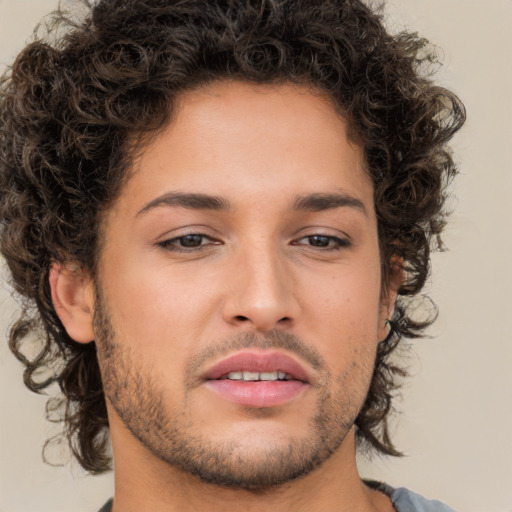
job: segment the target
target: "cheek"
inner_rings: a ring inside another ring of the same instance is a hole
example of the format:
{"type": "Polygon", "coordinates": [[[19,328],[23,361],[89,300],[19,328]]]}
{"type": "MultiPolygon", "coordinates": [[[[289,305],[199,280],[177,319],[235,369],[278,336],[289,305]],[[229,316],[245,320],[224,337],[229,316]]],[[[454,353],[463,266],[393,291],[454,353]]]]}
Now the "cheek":
{"type": "Polygon", "coordinates": [[[308,286],[309,292],[305,292],[308,296],[308,306],[303,309],[308,317],[307,322],[312,328],[309,335],[317,338],[328,358],[333,357],[332,361],[348,361],[353,360],[355,353],[362,355],[362,351],[373,355],[378,341],[378,334],[380,307],[380,272],[379,265],[361,265],[357,268],[351,267],[350,271],[333,273],[327,280],[316,282],[316,286],[308,286]]]}
{"type": "Polygon", "coordinates": [[[112,257],[109,261],[116,261],[117,265],[105,270],[104,289],[117,330],[124,342],[135,347],[142,346],[145,354],[157,360],[172,354],[172,360],[179,368],[179,362],[191,355],[204,336],[205,327],[214,314],[217,303],[213,292],[218,288],[214,282],[215,276],[210,273],[209,280],[196,273],[191,275],[184,269],[162,265],[138,265],[112,257]]]}

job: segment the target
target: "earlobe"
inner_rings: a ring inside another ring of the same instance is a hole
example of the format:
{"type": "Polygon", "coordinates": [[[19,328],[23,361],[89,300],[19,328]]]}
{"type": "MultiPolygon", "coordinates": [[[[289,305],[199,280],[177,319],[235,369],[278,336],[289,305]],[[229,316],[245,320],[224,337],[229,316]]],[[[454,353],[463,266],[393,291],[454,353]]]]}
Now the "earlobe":
{"type": "Polygon", "coordinates": [[[382,298],[381,307],[381,312],[379,322],[379,339],[382,340],[386,338],[389,334],[390,326],[389,322],[393,317],[394,312],[399,290],[405,279],[405,274],[403,268],[403,259],[393,255],[391,262],[391,274],[388,280],[385,291],[382,298]]]}
{"type": "Polygon", "coordinates": [[[58,263],[54,263],[51,268],[49,277],[52,299],[55,310],[68,334],[72,339],[80,343],[88,343],[94,340],[93,322],[94,298],[92,283],[88,276],[84,275],[77,266],[58,263]]]}
{"type": "Polygon", "coordinates": [[[389,308],[387,304],[382,304],[381,314],[379,319],[378,338],[379,343],[384,340],[389,336],[391,328],[390,322],[392,318],[394,310],[394,302],[393,307],[389,308]]]}

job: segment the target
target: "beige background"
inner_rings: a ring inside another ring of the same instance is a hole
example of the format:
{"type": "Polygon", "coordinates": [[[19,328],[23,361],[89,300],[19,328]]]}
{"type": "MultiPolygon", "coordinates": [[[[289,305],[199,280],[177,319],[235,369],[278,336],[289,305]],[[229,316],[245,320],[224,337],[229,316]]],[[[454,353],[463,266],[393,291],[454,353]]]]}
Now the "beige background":
{"type": "MultiPolygon", "coordinates": [[[[440,80],[458,93],[468,107],[468,123],[454,145],[462,172],[456,183],[457,208],[447,232],[446,241],[451,251],[435,256],[432,283],[428,288],[441,310],[439,321],[431,331],[434,339],[415,342],[410,361],[413,377],[404,389],[396,431],[396,442],[409,456],[399,460],[361,461],[361,474],[387,481],[445,501],[461,512],[512,512],[512,341],[511,332],[512,304],[511,227],[512,221],[511,180],[512,116],[512,0],[389,0],[387,9],[389,25],[395,30],[405,27],[419,31],[443,49],[445,65],[439,76],[440,80]]],[[[112,492],[112,477],[87,477],[76,467],[53,468],[42,464],[40,456],[42,443],[53,429],[43,421],[44,398],[31,394],[23,387],[20,368],[2,341],[0,348],[0,512],[95,512],[112,492]]],[[[27,40],[36,21],[56,5],[56,0],[0,0],[0,65],[6,65],[27,40]]],[[[17,309],[5,290],[0,289],[0,334],[2,338],[17,309]]]]}

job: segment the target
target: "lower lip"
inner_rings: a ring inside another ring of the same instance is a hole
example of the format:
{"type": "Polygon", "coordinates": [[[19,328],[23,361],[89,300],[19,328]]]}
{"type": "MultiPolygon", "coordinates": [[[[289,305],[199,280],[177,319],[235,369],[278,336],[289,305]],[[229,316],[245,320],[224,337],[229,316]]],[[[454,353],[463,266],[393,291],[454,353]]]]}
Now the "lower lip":
{"type": "Polygon", "coordinates": [[[295,380],[283,381],[241,381],[226,379],[219,380],[210,380],[205,383],[207,387],[228,401],[241,405],[250,407],[261,408],[271,407],[283,405],[300,395],[307,385],[304,382],[295,380]]]}

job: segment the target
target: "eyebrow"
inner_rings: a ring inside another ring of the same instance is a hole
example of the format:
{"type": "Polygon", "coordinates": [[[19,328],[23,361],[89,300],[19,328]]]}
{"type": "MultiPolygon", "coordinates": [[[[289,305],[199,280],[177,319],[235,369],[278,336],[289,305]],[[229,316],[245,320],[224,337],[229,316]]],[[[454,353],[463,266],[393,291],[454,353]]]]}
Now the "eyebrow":
{"type": "Polygon", "coordinates": [[[178,207],[195,210],[221,210],[226,211],[230,209],[230,203],[222,197],[199,193],[191,193],[169,192],[154,199],[148,203],[138,212],[136,216],[144,213],[156,208],[164,206],[171,207],[178,207]]]}
{"type": "Polygon", "coordinates": [[[361,212],[368,216],[367,209],[362,201],[345,193],[334,193],[332,194],[318,193],[311,194],[297,197],[293,204],[293,209],[297,211],[307,211],[316,212],[343,207],[349,207],[361,210],[361,212]]]}
{"type": "MultiPolygon", "coordinates": [[[[136,215],[137,216],[159,207],[177,207],[195,210],[203,210],[228,211],[231,207],[229,201],[222,197],[199,193],[168,192],[154,199],[145,205],[136,215]]],[[[323,193],[315,193],[296,197],[292,204],[292,209],[296,211],[304,211],[317,212],[344,207],[349,207],[358,209],[367,216],[368,213],[362,201],[345,193],[335,193],[331,194],[323,193]]]]}

